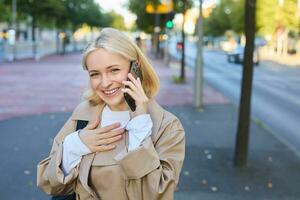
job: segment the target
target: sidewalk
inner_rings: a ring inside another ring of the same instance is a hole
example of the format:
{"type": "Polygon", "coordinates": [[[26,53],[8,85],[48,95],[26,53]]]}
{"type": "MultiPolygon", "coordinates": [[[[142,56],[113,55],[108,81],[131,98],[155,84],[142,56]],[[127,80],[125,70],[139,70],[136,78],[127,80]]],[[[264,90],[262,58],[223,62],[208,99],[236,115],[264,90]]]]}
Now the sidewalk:
{"type": "Polygon", "coordinates": [[[160,60],[156,60],[152,57],[152,61],[162,80],[162,92],[165,98],[170,100],[175,99],[174,104],[165,107],[181,119],[186,132],[186,157],[182,171],[179,185],[176,193],[175,200],[246,200],[250,199],[263,200],[267,199],[270,200],[292,200],[300,199],[300,191],[297,189],[300,182],[300,158],[295,155],[292,151],[269,132],[251,121],[249,153],[248,158],[248,165],[244,168],[238,168],[234,167],[233,162],[234,149],[237,125],[238,112],[238,108],[234,105],[223,95],[208,85],[204,85],[203,104],[203,112],[197,112],[192,105],[193,83],[193,72],[186,68],[187,83],[183,85],[177,85],[171,82],[171,76],[179,74],[178,63],[174,62],[170,62],[170,67],[168,67],[160,60]]]}
{"type": "MultiPolygon", "coordinates": [[[[299,185],[300,181],[300,158],[263,128],[252,122],[251,127],[248,166],[244,168],[236,168],[232,165],[238,109],[226,97],[208,85],[204,85],[203,112],[196,112],[192,106],[193,96],[193,72],[187,69],[187,83],[182,85],[172,84],[171,77],[180,73],[175,67],[167,67],[161,60],[157,60],[150,56],[152,62],[161,79],[161,89],[156,98],[160,104],[180,118],[186,131],[186,156],[175,200],[191,200],[195,199],[211,200],[267,199],[276,200],[292,200],[300,199],[299,185]]],[[[2,96],[0,103],[0,126],[2,139],[0,141],[1,161],[0,169],[3,173],[0,182],[0,199],[13,199],[45,200],[49,198],[36,188],[36,164],[49,153],[53,138],[64,122],[69,117],[72,110],[80,100],[79,96],[84,88],[88,77],[82,71],[80,64],[81,57],[78,53],[63,57],[57,56],[47,57],[38,62],[29,60],[1,64],[0,69],[0,89],[2,96]]]]}

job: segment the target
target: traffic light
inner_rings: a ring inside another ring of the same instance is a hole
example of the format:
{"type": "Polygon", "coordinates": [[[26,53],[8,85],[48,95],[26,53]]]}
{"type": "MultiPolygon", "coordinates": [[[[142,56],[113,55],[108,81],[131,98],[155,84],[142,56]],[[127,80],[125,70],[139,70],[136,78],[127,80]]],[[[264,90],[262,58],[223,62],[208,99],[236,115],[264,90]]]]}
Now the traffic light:
{"type": "Polygon", "coordinates": [[[172,29],[174,25],[172,20],[168,20],[166,23],[166,28],[171,29],[172,29]]]}

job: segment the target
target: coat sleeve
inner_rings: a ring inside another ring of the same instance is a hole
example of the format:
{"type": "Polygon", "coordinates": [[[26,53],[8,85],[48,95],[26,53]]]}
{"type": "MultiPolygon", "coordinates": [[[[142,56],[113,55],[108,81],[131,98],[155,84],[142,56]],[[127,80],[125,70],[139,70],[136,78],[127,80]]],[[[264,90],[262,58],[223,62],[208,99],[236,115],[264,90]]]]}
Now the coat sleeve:
{"type": "Polygon", "coordinates": [[[49,156],[40,162],[37,167],[37,186],[42,189],[45,193],[53,195],[62,195],[71,193],[74,189],[76,176],[78,178],[78,167],[74,168],[66,177],[61,169],[63,141],[66,135],[75,131],[76,121],[69,119],[64,125],[57,135],[54,139],[51,151],[49,156]]]}
{"type": "Polygon", "coordinates": [[[176,118],[161,128],[158,140],[157,140],[154,145],[150,137],[145,140],[139,148],[129,152],[123,152],[118,155],[115,158],[122,168],[127,179],[126,182],[126,191],[129,199],[137,199],[152,200],[163,199],[165,200],[172,199],[177,185],[185,154],[185,135],[184,130],[179,120],[176,118]]]}

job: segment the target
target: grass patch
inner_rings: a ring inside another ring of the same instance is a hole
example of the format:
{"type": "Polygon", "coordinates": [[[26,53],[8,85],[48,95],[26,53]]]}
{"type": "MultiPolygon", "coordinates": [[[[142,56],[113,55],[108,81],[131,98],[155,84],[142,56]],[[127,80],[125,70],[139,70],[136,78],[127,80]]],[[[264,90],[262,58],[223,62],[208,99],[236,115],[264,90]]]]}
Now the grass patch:
{"type": "Polygon", "coordinates": [[[185,83],[185,79],[183,79],[180,77],[173,75],[172,77],[172,81],[177,84],[181,84],[185,83]]]}
{"type": "Polygon", "coordinates": [[[260,120],[259,119],[255,119],[255,123],[258,124],[256,125],[262,128],[266,128],[265,127],[264,123],[260,120]]]}

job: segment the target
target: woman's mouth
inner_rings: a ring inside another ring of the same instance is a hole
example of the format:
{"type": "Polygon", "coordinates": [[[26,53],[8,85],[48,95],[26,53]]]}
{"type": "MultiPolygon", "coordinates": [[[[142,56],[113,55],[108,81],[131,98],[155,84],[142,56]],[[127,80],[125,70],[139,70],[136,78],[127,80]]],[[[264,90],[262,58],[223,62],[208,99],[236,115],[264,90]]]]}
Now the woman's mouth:
{"type": "Polygon", "coordinates": [[[103,90],[103,93],[107,96],[111,96],[115,95],[120,88],[114,88],[116,89],[108,90],[103,90]]]}

